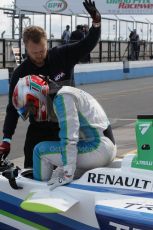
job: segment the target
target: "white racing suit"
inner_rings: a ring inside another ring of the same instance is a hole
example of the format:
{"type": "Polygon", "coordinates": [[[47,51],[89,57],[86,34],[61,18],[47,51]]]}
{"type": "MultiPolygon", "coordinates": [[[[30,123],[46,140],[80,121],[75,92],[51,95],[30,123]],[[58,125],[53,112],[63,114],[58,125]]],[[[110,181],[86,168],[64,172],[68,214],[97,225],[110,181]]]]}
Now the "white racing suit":
{"type": "MultiPolygon", "coordinates": [[[[109,120],[108,119],[103,109],[100,105],[91,95],[84,91],[79,89],[68,86],[63,86],[58,92],[54,99],[53,104],[54,109],[59,123],[60,131],[59,133],[60,141],[45,141],[40,143],[35,146],[33,156],[33,163],[34,177],[36,180],[40,180],[47,181],[51,178],[51,183],[49,184],[54,184],[54,180],[61,175],[66,172],[68,180],[62,181],[61,184],[64,184],[72,181],[76,169],[84,169],[86,170],[106,165],[112,161],[116,155],[116,145],[115,145],[109,120]],[[58,166],[54,173],[52,174],[53,169],[53,165],[58,166]]],[[[56,188],[60,184],[59,180],[56,188]]]]}

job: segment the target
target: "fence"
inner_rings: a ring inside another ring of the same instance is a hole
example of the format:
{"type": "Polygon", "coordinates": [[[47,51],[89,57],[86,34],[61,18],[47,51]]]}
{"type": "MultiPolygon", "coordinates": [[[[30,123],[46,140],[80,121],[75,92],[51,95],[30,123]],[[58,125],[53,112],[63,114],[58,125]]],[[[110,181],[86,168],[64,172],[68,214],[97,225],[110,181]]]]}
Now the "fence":
{"type": "MultiPolygon", "coordinates": [[[[125,41],[100,41],[91,53],[91,58],[90,62],[92,63],[109,62],[115,62],[127,60],[130,60],[130,43],[125,41]]],[[[15,67],[16,65],[15,54],[14,56],[13,49],[18,47],[20,51],[21,49],[21,42],[20,40],[0,39],[0,68],[8,68],[10,69],[15,67]]],[[[139,60],[146,60],[153,59],[153,42],[151,42],[141,41],[140,46],[139,60]]],[[[61,43],[62,43],[60,39],[54,39],[52,40],[48,40],[48,47],[51,48],[55,46],[61,45],[61,43]]],[[[19,53],[20,61],[20,62],[23,60],[24,52],[22,47],[22,52],[19,53]]]]}

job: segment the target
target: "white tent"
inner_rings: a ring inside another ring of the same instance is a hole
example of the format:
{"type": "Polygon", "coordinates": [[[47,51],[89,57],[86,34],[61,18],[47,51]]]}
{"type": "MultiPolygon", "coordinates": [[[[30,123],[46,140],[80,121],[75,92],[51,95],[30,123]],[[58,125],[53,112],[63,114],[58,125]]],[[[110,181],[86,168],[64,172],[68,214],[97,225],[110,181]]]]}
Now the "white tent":
{"type": "MultiPolygon", "coordinates": [[[[82,14],[86,13],[85,9],[82,3],[84,1],[82,0],[31,0],[16,0],[16,9],[20,11],[28,11],[46,13],[57,13],[70,15],[73,14],[73,15],[82,14]]],[[[96,6],[101,13],[102,15],[107,14],[142,14],[140,15],[148,14],[152,15],[153,13],[153,0],[95,0],[96,6]]]]}

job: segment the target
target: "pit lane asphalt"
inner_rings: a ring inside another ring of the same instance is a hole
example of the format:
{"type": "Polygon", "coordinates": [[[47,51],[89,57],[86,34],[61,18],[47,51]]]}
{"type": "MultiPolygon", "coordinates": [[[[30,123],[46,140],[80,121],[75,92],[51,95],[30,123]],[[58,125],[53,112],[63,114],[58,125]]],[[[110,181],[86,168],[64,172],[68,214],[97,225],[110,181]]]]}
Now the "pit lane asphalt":
{"type": "MultiPolygon", "coordinates": [[[[137,115],[146,114],[153,115],[153,77],[149,78],[145,78],[126,80],[109,82],[96,84],[84,85],[78,87],[88,92],[94,96],[104,108],[110,121],[111,122],[118,149],[117,157],[121,158],[128,152],[133,152],[136,148],[136,143],[134,126],[136,121],[137,115]]],[[[24,122],[20,119],[19,120],[18,125],[14,136],[13,136],[11,152],[8,158],[21,166],[23,165],[23,148],[28,121],[24,122]]],[[[3,136],[2,131],[4,120],[5,115],[5,111],[8,99],[7,95],[3,96],[0,96],[0,139],[3,136]]]]}

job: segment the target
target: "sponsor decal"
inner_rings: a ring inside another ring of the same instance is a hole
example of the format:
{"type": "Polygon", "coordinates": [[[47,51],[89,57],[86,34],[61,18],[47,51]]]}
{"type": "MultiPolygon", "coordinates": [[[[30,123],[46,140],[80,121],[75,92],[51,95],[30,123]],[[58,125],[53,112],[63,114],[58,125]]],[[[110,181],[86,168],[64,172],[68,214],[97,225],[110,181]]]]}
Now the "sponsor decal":
{"type": "Polygon", "coordinates": [[[140,179],[132,177],[131,178],[127,177],[124,177],[120,176],[103,174],[89,173],[88,176],[88,183],[100,184],[107,185],[111,186],[110,185],[118,187],[125,187],[137,189],[142,189],[146,190],[149,189],[150,185],[152,185],[152,182],[149,180],[140,179]]]}
{"type": "Polygon", "coordinates": [[[44,6],[45,9],[50,13],[55,13],[64,11],[67,7],[67,2],[64,0],[49,0],[49,2],[48,0],[44,6]]]}
{"type": "Polygon", "coordinates": [[[134,208],[135,210],[139,210],[146,211],[144,210],[153,211],[153,205],[147,204],[135,203],[129,202],[125,204],[127,205],[123,208],[128,209],[134,208]]]}
{"type": "Polygon", "coordinates": [[[117,230],[139,230],[141,229],[133,228],[129,227],[129,226],[117,223],[110,221],[109,224],[109,226],[115,227],[112,229],[117,230]]]}
{"type": "Polygon", "coordinates": [[[153,161],[148,161],[138,160],[140,161],[136,161],[137,166],[138,165],[149,166],[153,166],[153,161]]]}
{"type": "Polygon", "coordinates": [[[143,123],[145,124],[140,124],[139,127],[139,129],[142,135],[144,135],[148,130],[151,125],[150,123],[143,123]]]}
{"type": "Polygon", "coordinates": [[[54,81],[58,81],[65,76],[65,73],[62,72],[60,73],[54,77],[54,81]]]}
{"type": "Polygon", "coordinates": [[[120,8],[121,8],[125,9],[123,8],[130,9],[128,8],[139,9],[146,8],[151,9],[153,8],[153,4],[149,1],[151,0],[107,0],[107,4],[118,4],[119,9],[120,8]]]}
{"type": "Polygon", "coordinates": [[[130,3],[134,4],[139,3],[139,4],[144,3],[142,4],[146,3],[144,4],[150,4],[150,0],[107,0],[107,4],[117,4],[121,3],[132,4],[130,3]]]}
{"type": "MultiPolygon", "coordinates": [[[[152,4],[151,0],[106,0],[106,2],[108,6],[112,5],[112,9],[114,5],[116,7],[116,11],[115,9],[114,12],[119,13],[130,12],[131,9],[133,13],[134,12],[138,12],[141,13],[145,12],[149,11],[147,12],[152,12],[153,8],[153,2],[152,4]]],[[[113,10],[109,10],[111,14],[112,13],[113,13],[113,10]]]]}
{"type": "Polygon", "coordinates": [[[120,3],[119,5],[119,9],[153,9],[153,4],[141,4],[143,3],[139,4],[132,4],[120,3]]]}

